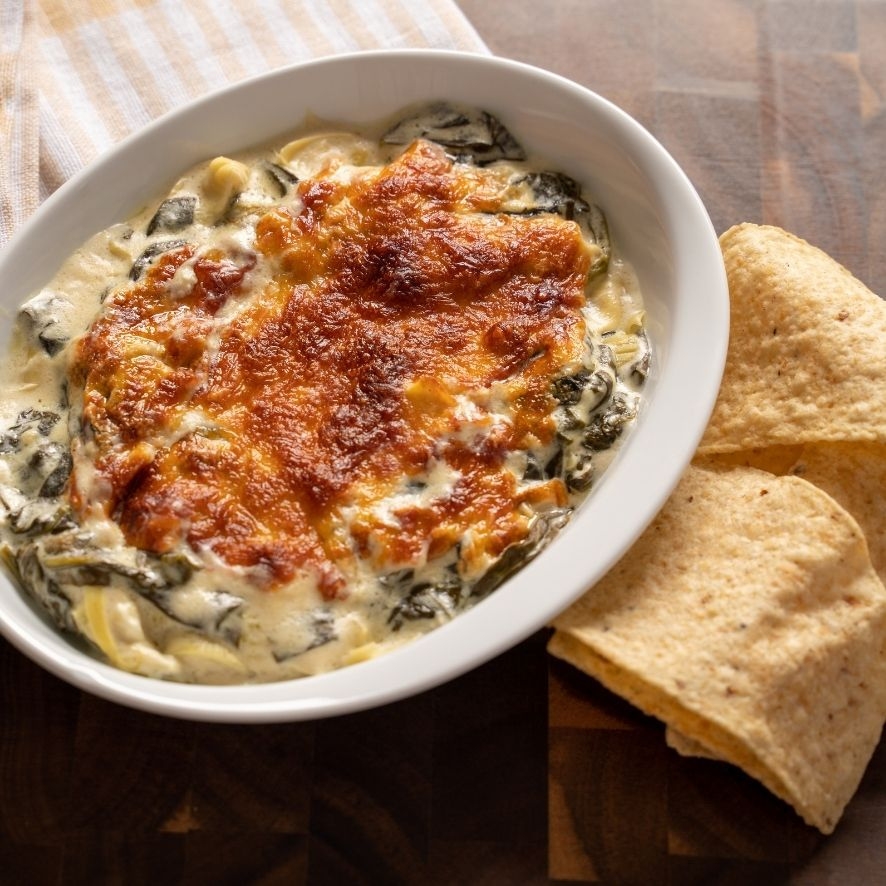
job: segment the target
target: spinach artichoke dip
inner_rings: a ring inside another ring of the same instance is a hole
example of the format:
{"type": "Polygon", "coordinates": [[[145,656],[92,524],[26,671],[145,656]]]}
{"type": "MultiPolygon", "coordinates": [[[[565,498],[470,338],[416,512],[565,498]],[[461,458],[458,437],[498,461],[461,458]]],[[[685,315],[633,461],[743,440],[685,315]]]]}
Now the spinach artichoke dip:
{"type": "Polygon", "coordinates": [[[312,124],[281,146],[213,159],[186,174],[163,199],[89,240],[19,312],[0,407],[0,552],[13,577],[57,626],[115,667],[151,677],[202,683],[259,682],[319,673],[369,659],[444,623],[486,595],[546,545],[591,488],[637,411],[650,357],[639,294],[631,270],[611,249],[605,218],[573,179],[530,158],[499,121],[484,111],[434,104],[356,133],[312,124]]]}

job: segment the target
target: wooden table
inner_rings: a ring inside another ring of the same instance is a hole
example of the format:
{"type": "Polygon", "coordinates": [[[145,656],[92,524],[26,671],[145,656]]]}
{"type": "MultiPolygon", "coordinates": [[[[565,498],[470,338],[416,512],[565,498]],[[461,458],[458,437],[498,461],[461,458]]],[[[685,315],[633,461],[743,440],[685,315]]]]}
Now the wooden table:
{"type": "MultiPolygon", "coordinates": [[[[492,662],[441,688],[378,710],[312,723],[252,727],[192,724],[139,713],[84,695],[45,673],[0,640],[0,884],[69,884],[531,884],[564,881],[620,884],[877,883],[886,881],[886,742],[875,756],[858,793],[834,836],[823,838],[750,779],[724,764],[680,758],[665,747],[662,728],[566,665],[548,658],[542,632],[492,662]]],[[[494,52],[557,71],[609,97],[645,124],[682,165],[699,190],[718,231],[744,219],[778,224],[821,246],[875,290],[886,291],[886,190],[881,183],[886,155],[886,2],[804,2],[800,0],[510,0],[461,0],[461,6],[494,52]]]]}

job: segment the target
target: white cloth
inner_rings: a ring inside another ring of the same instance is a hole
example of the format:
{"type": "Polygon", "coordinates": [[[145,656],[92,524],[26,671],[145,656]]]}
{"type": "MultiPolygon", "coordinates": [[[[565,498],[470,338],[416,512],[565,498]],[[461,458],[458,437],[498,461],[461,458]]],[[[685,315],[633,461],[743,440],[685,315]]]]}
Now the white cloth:
{"type": "Polygon", "coordinates": [[[485,45],[452,0],[91,0],[73,3],[68,0],[0,0],[0,246],[49,194],[92,159],[163,113],[224,85],[292,63],[336,53],[381,48],[421,47],[487,52],[485,45]]]}

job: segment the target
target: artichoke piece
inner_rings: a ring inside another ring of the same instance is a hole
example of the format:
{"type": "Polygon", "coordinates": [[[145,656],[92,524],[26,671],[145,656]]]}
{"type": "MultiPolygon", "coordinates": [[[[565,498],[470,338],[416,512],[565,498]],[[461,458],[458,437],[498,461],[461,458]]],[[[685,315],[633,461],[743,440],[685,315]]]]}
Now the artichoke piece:
{"type": "Polygon", "coordinates": [[[248,673],[246,665],[237,658],[235,654],[223,645],[213,642],[201,636],[192,634],[173,637],[165,648],[166,655],[187,665],[191,668],[198,670],[203,675],[203,679],[210,683],[224,683],[242,680],[248,673]]]}
{"type": "Polygon", "coordinates": [[[129,276],[132,281],[137,281],[154,261],[158,257],[163,254],[187,245],[187,241],[183,240],[168,240],[154,243],[148,246],[139,256],[130,268],[129,276]]]}
{"type": "Polygon", "coordinates": [[[634,363],[640,354],[642,342],[637,334],[623,329],[614,329],[603,333],[603,337],[612,353],[615,365],[620,371],[624,366],[634,363]]]}
{"type": "Polygon", "coordinates": [[[91,587],[87,586],[82,589],[81,599],[73,611],[73,620],[83,636],[115,666],[124,670],[156,676],[172,676],[178,673],[179,665],[173,657],[161,653],[145,635],[135,601],[121,588],[91,587]]]}
{"type": "Polygon", "coordinates": [[[522,568],[542,550],[568,521],[572,512],[572,508],[553,508],[535,516],[530,525],[526,538],[506,548],[500,557],[472,587],[470,595],[474,598],[483,598],[522,568]]]}
{"type": "Polygon", "coordinates": [[[175,233],[193,225],[197,200],[196,196],[177,196],[165,199],[160,205],[146,228],[146,236],[152,236],[155,232],[175,233]]]}
{"type": "Polygon", "coordinates": [[[426,107],[417,113],[400,121],[383,135],[382,140],[386,144],[406,145],[418,138],[424,138],[450,149],[455,160],[483,165],[499,160],[525,160],[526,153],[510,132],[493,116],[485,111],[457,108],[442,101],[426,107]]]}
{"type": "Polygon", "coordinates": [[[28,301],[20,308],[19,317],[28,324],[30,334],[35,337],[47,355],[51,357],[58,353],[71,338],[71,330],[70,325],[73,306],[69,300],[54,292],[47,290],[43,290],[28,301]]]}

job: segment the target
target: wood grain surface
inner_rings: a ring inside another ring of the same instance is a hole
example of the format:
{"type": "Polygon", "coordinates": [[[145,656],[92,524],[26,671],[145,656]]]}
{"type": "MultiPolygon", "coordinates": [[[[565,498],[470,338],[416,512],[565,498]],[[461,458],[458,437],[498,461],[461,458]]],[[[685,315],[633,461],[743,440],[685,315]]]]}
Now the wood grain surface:
{"type": "MultiPolygon", "coordinates": [[[[546,652],[544,631],[505,654],[443,687],[376,710],[314,723],[247,727],[188,723],[139,713],[87,696],[49,675],[0,640],[0,884],[541,884],[558,882],[625,884],[872,884],[886,882],[886,745],[881,746],[836,833],[825,839],[754,782],[725,764],[680,758],[665,746],[663,728],[546,652]]],[[[780,224],[828,251],[877,292],[886,292],[886,51],[886,2],[777,0],[514,0],[460,0],[460,4],[492,51],[561,73],[617,102],[649,128],[675,157],[698,189],[719,232],[739,220],[780,224]]]]}

